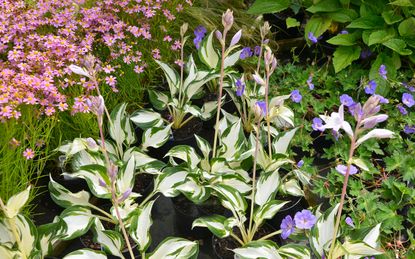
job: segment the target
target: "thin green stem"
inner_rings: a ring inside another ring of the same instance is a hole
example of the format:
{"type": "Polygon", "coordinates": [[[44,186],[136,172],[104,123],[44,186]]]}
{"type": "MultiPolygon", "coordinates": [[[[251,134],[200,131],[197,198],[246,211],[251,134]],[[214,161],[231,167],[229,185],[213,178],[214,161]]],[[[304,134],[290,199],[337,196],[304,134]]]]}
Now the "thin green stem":
{"type": "Polygon", "coordinates": [[[244,245],[246,244],[237,236],[233,233],[231,232],[230,234],[239,244],[243,246],[244,245]]]}
{"type": "Polygon", "coordinates": [[[259,240],[265,240],[269,239],[269,238],[279,234],[283,231],[279,230],[274,232],[273,232],[267,235],[260,238],[259,240]]]}
{"type": "Polygon", "coordinates": [[[88,206],[100,212],[106,216],[107,217],[112,219],[112,215],[96,206],[92,204],[91,204],[88,206]]]}
{"type": "Polygon", "coordinates": [[[157,193],[153,191],[153,192],[148,195],[140,204],[140,207],[144,206],[144,205],[157,193]]]}
{"type": "Polygon", "coordinates": [[[181,123],[179,128],[180,128],[187,124],[190,120],[194,118],[194,115],[191,116],[183,122],[181,123]]]}
{"type": "Polygon", "coordinates": [[[249,225],[248,232],[251,232],[252,228],[253,216],[254,207],[255,203],[256,181],[256,172],[257,158],[259,146],[259,140],[260,126],[261,120],[258,120],[257,126],[256,139],[255,149],[254,153],[253,170],[252,188],[251,197],[251,204],[249,221],[249,225]]]}

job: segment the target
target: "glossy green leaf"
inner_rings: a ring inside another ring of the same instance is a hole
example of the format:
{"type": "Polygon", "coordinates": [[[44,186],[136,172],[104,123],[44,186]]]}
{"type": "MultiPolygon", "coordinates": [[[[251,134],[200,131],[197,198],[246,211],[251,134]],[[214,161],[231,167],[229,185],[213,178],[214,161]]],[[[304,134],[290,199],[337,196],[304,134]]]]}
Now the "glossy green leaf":
{"type": "Polygon", "coordinates": [[[353,61],[358,59],[360,56],[361,47],[351,46],[339,46],[334,53],[333,58],[333,63],[335,70],[336,74],[337,73],[345,68],[350,65],[353,61]]]}
{"type": "Polygon", "coordinates": [[[247,12],[250,14],[258,14],[273,13],[280,12],[290,7],[291,1],[289,0],[281,0],[277,1],[273,0],[256,0],[248,10],[247,12]]]}

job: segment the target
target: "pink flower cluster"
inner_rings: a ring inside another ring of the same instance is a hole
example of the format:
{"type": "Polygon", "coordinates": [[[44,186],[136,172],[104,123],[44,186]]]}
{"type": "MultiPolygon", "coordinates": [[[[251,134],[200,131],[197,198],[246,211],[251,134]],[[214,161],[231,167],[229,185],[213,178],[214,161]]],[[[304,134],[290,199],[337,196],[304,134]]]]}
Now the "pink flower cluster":
{"type": "Polygon", "coordinates": [[[177,13],[183,10],[184,5],[192,3],[187,0],[98,0],[94,1],[76,0],[71,1],[53,0],[38,0],[35,6],[30,6],[23,0],[0,0],[0,121],[21,116],[19,109],[20,105],[34,105],[43,114],[50,116],[59,111],[64,111],[70,109],[73,113],[80,112],[88,112],[87,101],[89,92],[97,87],[88,80],[82,77],[77,84],[70,80],[71,71],[67,68],[69,64],[81,64],[83,58],[89,53],[93,53],[94,48],[110,50],[108,55],[104,58],[100,52],[94,54],[105,61],[102,67],[106,75],[104,82],[117,92],[117,81],[113,64],[122,62],[134,65],[136,73],[142,73],[147,65],[145,59],[162,58],[158,48],[159,44],[170,44],[173,51],[178,49],[171,36],[167,34],[166,26],[172,23],[177,13]],[[61,90],[79,84],[83,87],[82,96],[67,96],[61,90]],[[139,49],[144,40],[155,45],[143,55],[144,50],[139,49]],[[163,42],[154,42],[152,35],[159,34],[163,42]]]}

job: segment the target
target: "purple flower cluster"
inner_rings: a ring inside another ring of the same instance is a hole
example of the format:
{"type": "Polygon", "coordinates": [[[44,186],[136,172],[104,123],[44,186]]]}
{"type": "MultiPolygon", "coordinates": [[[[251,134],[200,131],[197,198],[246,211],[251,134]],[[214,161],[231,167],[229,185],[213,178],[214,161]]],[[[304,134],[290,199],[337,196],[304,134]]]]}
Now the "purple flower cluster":
{"type": "Polygon", "coordinates": [[[313,215],[311,211],[307,210],[303,209],[305,210],[300,211],[295,214],[294,219],[289,215],[284,218],[281,223],[280,227],[281,231],[282,231],[281,236],[283,239],[287,239],[291,234],[295,232],[295,228],[300,229],[311,229],[315,224],[317,220],[317,218],[313,215]]]}
{"type": "Polygon", "coordinates": [[[377,87],[377,83],[373,80],[371,80],[365,88],[365,93],[368,94],[372,95],[375,94],[376,89],[377,87]]]}
{"type": "Polygon", "coordinates": [[[384,79],[386,80],[387,78],[387,72],[386,67],[383,63],[379,68],[379,72],[378,70],[380,76],[384,79]]]}
{"type": "Polygon", "coordinates": [[[194,33],[195,37],[193,41],[196,48],[199,49],[200,47],[200,45],[207,32],[206,28],[201,25],[199,25],[199,26],[195,28],[194,33]]]}
{"type": "Polygon", "coordinates": [[[237,89],[236,90],[236,94],[239,98],[240,97],[243,95],[245,88],[245,84],[241,81],[243,80],[237,79],[236,83],[235,84],[237,89]]]}
{"type": "Polygon", "coordinates": [[[313,90],[315,86],[314,85],[312,81],[313,77],[314,76],[310,75],[306,82],[310,90],[313,90]]]}
{"type": "Polygon", "coordinates": [[[308,35],[308,39],[314,44],[316,44],[318,41],[317,37],[315,37],[315,35],[311,32],[309,32],[308,35]]]}
{"type": "Polygon", "coordinates": [[[291,92],[291,96],[290,97],[292,101],[296,103],[300,103],[302,99],[302,96],[299,90],[297,89],[296,89],[291,92]]]}
{"type": "Polygon", "coordinates": [[[244,47],[242,50],[241,54],[240,55],[240,59],[242,59],[242,60],[247,58],[252,57],[253,53],[250,47],[244,47]]]}
{"type": "Polygon", "coordinates": [[[415,132],[415,127],[413,124],[412,126],[406,125],[404,128],[404,133],[409,134],[414,134],[415,132]]]}

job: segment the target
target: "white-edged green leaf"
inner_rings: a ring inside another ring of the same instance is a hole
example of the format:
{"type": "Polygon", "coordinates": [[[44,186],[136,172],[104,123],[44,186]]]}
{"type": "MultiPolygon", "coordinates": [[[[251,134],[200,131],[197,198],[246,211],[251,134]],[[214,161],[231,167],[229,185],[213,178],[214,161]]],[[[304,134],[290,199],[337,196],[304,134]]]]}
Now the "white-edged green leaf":
{"type": "Polygon", "coordinates": [[[224,158],[228,161],[232,161],[236,160],[245,149],[246,144],[245,141],[245,136],[243,131],[242,124],[240,119],[235,123],[234,123],[229,127],[225,129],[220,138],[221,143],[222,147],[220,149],[220,157],[224,158]]]}
{"type": "Polygon", "coordinates": [[[224,238],[230,235],[230,231],[225,227],[225,222],[227,218],[223,216],[219,215],[211,215],[213,216],[202,217],[195,220],[194,221],[192,225],[192,229],[195,227],[206,227],[216,236],[220,238],[224,238]]]}
{"type": "Polygon", "coordinates": [[[289,181],[285,182],[281,185],[282,190],[286,193],[295,196],[304,196],[304,192],[299,185],[298,181],[294,179],[290,179],[289,181]]]}
{"type": "Polygon", "coordinates": [[[5,208],[4,213],[7,218],[13,218],[17,216],[20,211],[27,202],[29,197],[31,186],[29,185],[25,190],[10,197],[6,204],[5,203],[5,208]]]}
{"type": "MultiPolygon", "coordinates": [[[[109,198],[111,197],[111,193],[109,189],[100,185],[100,180],[102,180],[107,183],[109,183],[109,179],[107,174],[107,170],[105,166],[99,165],[85,165],[87,166],[82,166],[80,170],[69,175],[76,177],[84,179],[87,183],[89,188],[94,195],[100,198],[109,198]]],[[[67,174],[62,174],[65,175],[67,174]]]]}
{"type": "Polygon", "coordinates": [[[136,111],[132,114],[130,119],[133,122],[139,127],[144,130],[148,129],[160,124],[160,122],[162,119],[160,113],[152,111],[152,110],[141,109],[141,110],[136,111]]]}
{"type": "Polygon", "coordinates": [[[378,249],[373,248],[366,244],[361,242],[355,243],[347,241],[343,243],[342,247],[345,251],[346,258],[349,259],[356,258],[360,258],[364,256],[371,256],[381,254],[383,254],[383,252],[376,250],[378,249]]]}
{"type": "Polygon", "coordinates": [[[306,246],[302,245],[294,244],[288,244],[279,248],[278,250],[281,256],[285,257],[283,258],[303,259],[307,259],[311,258],[311,255],[309,250],[306,246]]]}
{"type": "Polygon", "coordinates": [[[243,212],[245,211],[247,207],[247,203],[245,199],[238,190],[230,186],[221,184],[215,184],[215,185],[211,187],[217,192],[220,200],[223,206],[228,209],[237,212],[243,212]]]}
{"type": "Polygon", "coordinates": [[[127,106],[126,102],[121,104],[115,107],[115,109],[111,112],[110,116],[111,118],[111,122],[109,126],[109,133],[112,139],[116,142],[118,146],[122,146],[122,144],[126,138],[126,134],[123,128],[125,125],[125,121],[126,119],[125,114],[125,110],[127,106]]]}
{"type": "Polygon", "coordinates": [[[294,127],[294,114],[292,110],[285,106],[282,105],[277,107],[272,107],[270,110],[270,114],[272,123],[278,128],[293,127],[294,127]]]}
{"type": "Polygon", "coordinates": [[[260,259],[264,258],[271,259],[282,259],[278,251],[278,249],[275,243],[269,240],[260,240],[256,241],[252,241],[250,242],[246,245],[240,248],[232,249],[239,258],[250,259],[260,259]]]}
{"type": "Polygon", "coordinates": [[[224,63],[224,68],[231,67],[236,64],[236,62],[239,60],[240,56],[241,52],[242,54],[242,50],[240,50],[226,57],[224,63]]]}
{"type": "Polygon", "coordinates": [[[164,196],[169,197],[174,197],[178,195],[179,193],[177,189],[175,188],[185,181],[186,177],[188,174],[188,172],[178,167],[173,167],[175,168],[170,167],[172,168],[167,168],[156,178],[155,183],[155,189],[159,192],[161,192],[164,196]]]}
{"type": "Polygon", "coordinates": [[[215,70],[217,66],[219,61],[219,56],[213,46],[213,39],[214,31],[212,31],[208,36],[206,40],[202,42],[202,44],[198,53],[199,55],[200,60],[210,68],[215,70]]]}
{"type": "Polygon", "coordinates": [[[195,177],[188,175],[184,182],[176,187],[176,189],[184,194],[187,198],[195,203],[199,203],[203,202],[208,199],[210,195],[210,191],[205,186],[198,181],[196,177],[195,177]]]}
{"type": "Polygon", "coordinates": [[[146,130],[145,131],[142,138],[142,145],[143,149],[147,149],[149,147],[158,148],[165,144],[168,140],[170,136],[171,128],[171,124],[170,124],[165,127],[160,127],[162,128],[156,127],[150,128],[146,130]]]}
{"type": "Polygon", "coordinates": [[[122,167],[121,168],[117,174],[117,181],[116,183],[119,193],[124,193],[129,190],[132,190],[134,186],[135,172],[135,157],[131,156],[127,163],[122,167]]]}
{"type": "Polygon", "coordinates": [[[360,168],[365,171],[369,171],[369,169],[366,164],[363,160],[359,158],[353,157],[352,159],[352,163],[356,165],[360,168]]]}
{"type": "Polygon", "coordinates": [[[215,71],[198,71],[195,78],[191,81],[189,79],[189,82],[185,81],[184,86],[186,97],[189,100],[197,93],[200,91],[202,86],[211,80],[215,78],[219,77],[219,74],[214,72],[215,71]]]}
{"type": "Polygon", "coordinates": [[[205,102],[201,109],[201,113],[200,118],[203,120],[208,120],[213,117],[214,114],[216,114],[217,106],[217,101],[215,101],[205,102]]]}
{"type": "Polygon", "coordinates": [[[305,185],[309,185],[311,180],[311,174],[305,171],[299,169],[295,169],[292,171],[293,173],[301,183],[305,185]]]}
{"type": "Polygon", "coordinates": [[[150,89],[148,91],[149,95],[149,99],[154,108],[158,110],[164,110],[166,107],[169,101],[169,97],[165,93],[158,91],[150,89]]]}
{"type": "Polygon", "coordinates": [[[266,203],[274,198],[280,184],[280,178],[278,170],[273,171],[275,172],[268,173],[262,172],[257,182],[256,187],[258,191],[255,194],[255,203],[260,206],[264,205],[266,203]]]}
{"type": "Polygon", "coordinates": [[[16,230],[20,240],[19,241],[18,243],[20,243],[19,247],[19,251],[27,256],[28,256],[33,252],[36,250],[37,234],[37,230],[34,224],[28,218],[24,216],[19,214],[13,219],[15,223],[16,230]]]}
{"type": "Polygon", "coordinates": [[[88,231],[92,224],[95,216],[93,215],[89,209],[83,207],[77,206],[72,207],[68,208],[63,211],[60,217],[64,225],[64,229],[59,233],[62,240],[70,240],[78,237],[84,234],[88,231]]]}
{"type": "Polygon", "coordinates": [[[195,138],[198,146],[200,150],[205,158],[209,158],[209,155],[211,151],[211,147],[208,141],[202,138],[197,135],[195,135],[195,138]]]}
{"type": "Polygon", "coordinates": [[[81,249],[72,252],[62,258],[65,259],[106,259],[107,257],[104,252],[90,249],[81,249]]]}
{"type": "Polygon", "coordinates": [[[131,237],[136,243],[140,252],[146,251],[151,241],[150,228],[153,222],[151,218],[151,211],[155,201],[152,200],[139,210],[139,212],[131,218],[131,224],[129,229],[131,237]]]}
{"type": "Polygon", "coordinates": [[[334,231],[335,223],[335,217],[338,211],[339,204],[337,204],[331,211],[327,211],[322,215],[318,219],[316,223],[311,232],[311,240],[310,244],[312,245],[314,249],[319,255],[323,254],[325,248],[328,243],[332,241],[334,231]]]}
{"type": "Polygon", "coordinates": [[[121,253],[124,244],[122,235],[118,232],[111,230],[103,230],[96,228],[95,230],[97,242],[101,245],[102,249],[108,253],[119,257],[124,258],[123,254],[121,253]]]}
{"type": "Polygon", "coordinates": [[[288,203],[288,201],[284,201],[272,200],[262,205],[262,206],[255,210],[254,215],[254,220],[258,226],[259,225],[264,221],[264,220],[273,218],[278,211],[286,204],[288,203]]]}
{"type": "Polygon", "coordinates": [[[0,258],[22,258],[22,254],[17,251],[15,251],[11,249],[0,244],[0,258]]]}
{"type": "Polygon", "coordinates": [[[52,200],[59,205],[65,208],[78,205],[79,206],[90,206],[89,200],[90,196],[91,195],[87,192],[83,190],[76,193],[73,193],[58,183],[54,181],[50,174],[50,181],[48,185],[48,187],[52,200]]]}
{"type": "Polygon", "coordinates": [[[167,83],[168,83],[171,94],[171,96],[174,96],[178,90],[180,82],[179,81],[179,76],[178,74],[173,68],[166,64],[158,60],[154,60],[162,69],[166,77],[167,83]]]}
{"type": "Polygon", "coordinates": [[[273,142],[274,152],[274,153],[281,154],[286,154],[287,152],[288,147],[290,143],[298,128],[295,128],[287,132],[277,140],[273,142]]]}
{"type": "Polygon", "coordinates": [[[197,242],[193,242],[182,238],[170,237],[165,239],[162,243],[160,243],[153,253],[149,254],[148,259],[162,259],[160,258],[167,259],[189,259],[196,258],[199,250],[197,242]]]}
{"type": "Polygon", "coordinates": [[[199,156],[194,149],[195,148],[185,145],[178,145],[172,148],[171,148],[165,156],[173,157],[178,158],[186,162],[192,169],[196,168],[200,161],[200,157],[199,156]]]}

